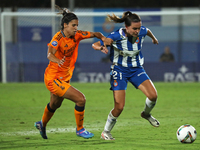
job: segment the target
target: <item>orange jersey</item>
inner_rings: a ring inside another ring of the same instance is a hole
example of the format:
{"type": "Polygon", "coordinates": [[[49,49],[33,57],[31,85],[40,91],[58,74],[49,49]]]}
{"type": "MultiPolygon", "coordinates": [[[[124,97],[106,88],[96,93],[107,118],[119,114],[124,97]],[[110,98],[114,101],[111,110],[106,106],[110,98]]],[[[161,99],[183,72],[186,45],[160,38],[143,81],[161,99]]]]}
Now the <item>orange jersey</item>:
{"type": "Polygon", "coordinates": [[[84,39],[90,38],[90,32],[88,31],[82,31],[78,30],[75,35],[74,37],[70,38],[65,37],[64,33],[61,31],[57,32],[54,36],[51,41],[48,45],[56,49],[57,50],[55,54],[55,55],[58,59],[62,59],[65,55],[65,60],[64,64],[59,67],[57,63],[50,61],[48,66],[45,71],[45,78],[48,80],[58,79],[66,81],[68,81],[71,79],[77,58],[78,54],[78,50],[79,42],[84,39]]]}

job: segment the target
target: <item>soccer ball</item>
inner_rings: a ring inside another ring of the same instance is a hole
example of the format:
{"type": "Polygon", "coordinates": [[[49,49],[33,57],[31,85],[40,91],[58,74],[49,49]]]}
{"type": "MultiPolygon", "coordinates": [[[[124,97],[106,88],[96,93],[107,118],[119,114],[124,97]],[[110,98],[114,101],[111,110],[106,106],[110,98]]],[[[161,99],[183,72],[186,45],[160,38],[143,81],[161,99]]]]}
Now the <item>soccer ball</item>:
{"type": "Polygon", "coordinates": [[[178,128],[176,135],[177,133],[177,139],[182,143],[192,143],[196,140],[197,134],[196,130],[192,125],[186,124],[181,126],[178,128]]]}

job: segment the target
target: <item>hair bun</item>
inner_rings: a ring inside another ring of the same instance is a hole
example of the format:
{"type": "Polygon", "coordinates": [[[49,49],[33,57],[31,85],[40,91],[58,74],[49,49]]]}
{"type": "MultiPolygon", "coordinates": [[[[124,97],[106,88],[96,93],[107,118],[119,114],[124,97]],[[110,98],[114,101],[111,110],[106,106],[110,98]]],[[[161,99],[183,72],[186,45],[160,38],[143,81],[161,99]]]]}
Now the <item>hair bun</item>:
{"type": "Polygon", "coordinates": [[[70,10],[66,8],[63,8],[63,12],[70,13],[70,10]]]}
{"type": "Polygon", "coordinates": [[[64,16],[69,13],[71,13],[69,9],[65,8],[61,9],[63,8],[61,8],[57,5],[54,6],[60,11],[58,14],[62,14],[64,16]]]}

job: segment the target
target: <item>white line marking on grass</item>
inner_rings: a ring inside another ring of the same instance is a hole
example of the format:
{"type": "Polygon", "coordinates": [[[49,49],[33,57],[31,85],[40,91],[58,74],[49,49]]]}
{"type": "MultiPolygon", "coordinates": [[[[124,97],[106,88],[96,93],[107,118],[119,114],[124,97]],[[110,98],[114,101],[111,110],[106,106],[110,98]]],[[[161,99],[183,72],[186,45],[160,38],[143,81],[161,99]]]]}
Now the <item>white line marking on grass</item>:
{"type": "MultiPolygon", "coordinates": [[[[0,132],[0,136],[28,136],[32,135],[39,134],[39,130],[35,128],[34,130],[19,131],[15,132],[0,132]]],[[[47,130],[46,133],[65,133],[74,132],[74,133],[76,132],[76,128],[69,126],[71,127],[61,128],[48,128],[47,126],[47,130]]],[[[91,131],[89,132],[98,131],[102,131],[104,127],[104,124],[97,124],[91,125],[91,124],[89,125],[85,125],[86,130],[91,131]]],[[[117,126],[115,128],[123,127],[127,126],[125,127],[136,125],[141,125],[141,123],[139,123],[135,122],[130,124],[129,122],[118,122],[117,126]]]]}
{"type": "MultiPolygon", "coordinates": [[[[26,131],[10,132],[0,132],[0,136],[27,136],[32,135],[39,134],[39,130],[37,129],[34,130],[26,131]]],[[[68,127],[70,128],[55,128],[47,129],[46,133],[61,133],[74,132],[75,134],[76,128],[68,127]]],[[[92,131],[96,130],[100,130],[100,128],[87,128],[87,130],[92,131]]]]}

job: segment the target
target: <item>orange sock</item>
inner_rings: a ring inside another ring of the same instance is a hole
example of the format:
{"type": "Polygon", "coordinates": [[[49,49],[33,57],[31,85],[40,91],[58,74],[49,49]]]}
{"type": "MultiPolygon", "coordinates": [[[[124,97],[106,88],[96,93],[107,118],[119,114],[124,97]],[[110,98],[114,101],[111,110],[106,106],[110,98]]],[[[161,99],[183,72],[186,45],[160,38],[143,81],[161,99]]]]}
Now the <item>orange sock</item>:
{"type": "Polygon", "coordinates": [[[83,128],[84,116],[84,114],[85,110],[80,112],[75,109],[74,110],[75,116],[77,127],[77,131],[78,131],[83,128]]]}
{"type": "MultiPolygon", "coordinates": [[[[51,118],[53,116],[54,112],[50,112],[47,106],[46,105],[42,118],[43,127],[46,127],[47,124],[51,118]]],[[[49,105],[49,104],[48,103],[48,105],[49,105]]]]}

